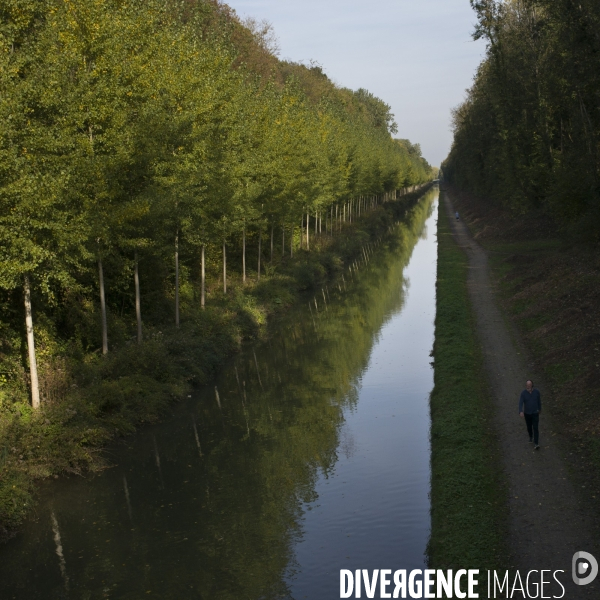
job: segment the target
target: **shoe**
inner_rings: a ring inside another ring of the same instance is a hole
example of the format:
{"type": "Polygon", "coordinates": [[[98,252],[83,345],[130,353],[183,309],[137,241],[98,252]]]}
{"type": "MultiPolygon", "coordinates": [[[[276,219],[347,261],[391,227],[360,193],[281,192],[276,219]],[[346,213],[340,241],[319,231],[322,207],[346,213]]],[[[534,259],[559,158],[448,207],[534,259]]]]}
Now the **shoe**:
{"type": "Polygon", "coordinates": [[[538,450],[540,449],[540,445],[538,444],[537,443],[534,447],[534,450],[538,450]]]}

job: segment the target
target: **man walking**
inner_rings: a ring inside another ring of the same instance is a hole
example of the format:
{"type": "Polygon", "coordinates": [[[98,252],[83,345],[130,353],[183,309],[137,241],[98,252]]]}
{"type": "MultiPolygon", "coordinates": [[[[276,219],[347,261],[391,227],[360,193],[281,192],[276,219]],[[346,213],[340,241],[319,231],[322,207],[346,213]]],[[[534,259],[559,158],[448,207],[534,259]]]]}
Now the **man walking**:
{"type": "Polygon", "coordinates": [[[526,385],[526,389],[522,391],[519,400],[519,410],[520,416],[525,418],[525,420],[530,441],[534,443],[534,449],[537,450],[540,448],[539,443],[539,416],[541,412],[541,399],[540,392],[534,388],[534,384],[531,380],[527,380],[526,385]]]}

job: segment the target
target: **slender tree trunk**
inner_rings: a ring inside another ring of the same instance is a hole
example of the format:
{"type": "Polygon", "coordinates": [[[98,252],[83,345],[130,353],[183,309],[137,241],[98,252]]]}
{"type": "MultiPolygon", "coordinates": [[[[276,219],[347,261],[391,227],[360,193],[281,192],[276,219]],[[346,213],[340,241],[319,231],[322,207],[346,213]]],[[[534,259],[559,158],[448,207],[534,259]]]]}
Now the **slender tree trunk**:
{"type": "Polygon", "coordinates": [[[307,210],[306,233],[306,247],[308,252],[310,250],[309,243],[310,220],[310,216],[308,211],[307,210]]]}
{"type": "Polygon", "coordinates": [[[315,228],[314,232],[315,236],[317,235],[318,231],[318,212],[316,212],[315,215],[315,228]]]}
{"type": "Polygon", "coordinates": [[[223,257],[223,291],[225,295],[227,292],[227,271],[226,250],[226,245],[225,240],[224,238],[222,247],[223,257]]]}
{"type": "Polygon", "coordinates": [[[301,220],[300,239],[300,249],[304,248],[303,247],[304,233],[304,217],[302,214],[301,220]]]}
{"type": "Polygon", "coordinates": [[[24,275],[24,297],[27,341],[28,345],[29,365],[30,371],[32,407],[37,410],[40,405],[39,383],[38,378],[33,325],[31,299],[31,292],[29,275],[24,275]]]}
{"type": "Polygon", "coordinates": [[[293,244],[294,232],[294,228],[292,224],[291,228],[290,243],[290,257],[293,258],[293,244]]]}
{"type": "Polygon", "coordinates": [[[246,281],[246,231],[245,224],[244,222],[243,231],[243,254],[242,258],[243,268],[243,283],[247,282],[246,281]]]}
{"type": "Polygon", "coordinates": [[[135,268],[134,272],[135,294],[135,306],[136,310],[137,330],[137,341],[140,345],[142,341],[142,328],[141,307],[140,288],[139,277],[138,254],[136,249],[135,254],[135,268]]]}
{"type": "Polygon", "coordinates": [[[257,269],[258,273],[257,276],[257,280],[260,281],[261,269],[261,249],[262,235],[262,231],[259,230],[258,252],[258,262],[257,269]]]}
{"type": "Polygon", "coordinates": [[[177,229],[175,240],[175,318],[176,326],[178,329],[180,324],[179,303],[179,234],[177,229]]]}
{"type": "Polygon", "coordinates": [[[205,307],[205,247],[204,243],[201,247],[201,308],[204,309],[205,307]]]}
{"type": "Polygon", "coordinates": [[[105,292],[102,261],[99,253],[98,258],[99,281],[100,293],[101,320],[102,328],[102,352],[105,356],[108,352],[107,320],[105,297],[105,292]]]}
{"type": "Polygon", "coordinates": [[[270,249],[270,263],[271,265],[273,261],[274,247],[274,225],[272,222],[271,226],[271,230],[270,249]]]}

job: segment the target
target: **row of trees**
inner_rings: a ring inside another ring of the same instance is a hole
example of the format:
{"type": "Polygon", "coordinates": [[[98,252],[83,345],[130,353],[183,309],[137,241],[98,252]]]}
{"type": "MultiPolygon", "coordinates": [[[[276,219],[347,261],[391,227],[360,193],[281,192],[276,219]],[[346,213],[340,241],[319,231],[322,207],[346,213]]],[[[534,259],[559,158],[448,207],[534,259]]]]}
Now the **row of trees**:
{"type": "MultiPolygon", "coordinates": [[[[33,406],[39,405],[36,370],[32,298],[46,306],[51,320],[53,307],[74,299],[82,312],[99,302],[102,325],[102,353],[108,353],[106,274],[109,268],[113,288],[134,286],[138,342],[142,340],[139,261],[141,256],[167,282],[173,272],[173,293],[175,322],[179,327],[180,257],[185,255],[189,272],[195,264],[201,281],[200,305],[205,303],[206,254],[217,248],[222,252],[224,292],[227,284],[227,248],[242,246],[242,277],[246,278],[246,239],[248,232],[258,241],[260,261],[263,234],[271,236],[271,254],[274,231],[289,232],[292,252],[295,228],[305,223],[307,250],[311,223],[330,234],[347,212],[364,210],[374,198],[430,179],[430,168],[415,145],[391,138],[396,129],[388,106],[368,92],[335,88],[319,68],[277,62],[269,46],[268,28],[250,21],[245,27],[226,6],[206,0],[9,0],[0,2],[0,285],[8,321],[17,296],[24,298],[33,406]]],[[[67,337],[77,330],[72,314],[70,326],[53,323],[67,337]]]]}
{"type": "Polygon", "coordinates": [[[470,0],[479,18],[474,38],[484,38],[488,42],[486,58],[479,67],[474,83],[465,102],[454,112],[454,143],[443,168],[444,178],[522,213],[532,208],[544,209],[560,224],[585,237],[600,241],[600,24],[600,4],[594,0],[470,0]]]}

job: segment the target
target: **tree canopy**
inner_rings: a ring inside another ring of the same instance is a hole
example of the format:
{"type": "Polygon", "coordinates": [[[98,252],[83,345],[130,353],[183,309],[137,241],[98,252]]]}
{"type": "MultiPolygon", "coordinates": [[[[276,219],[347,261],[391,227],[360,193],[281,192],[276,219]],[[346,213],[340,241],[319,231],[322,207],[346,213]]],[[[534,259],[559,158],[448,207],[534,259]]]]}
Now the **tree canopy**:
{"type": "MultiPolygon", "coordinates": [[[[205,260],[223,251],[223,290],[226,286],[226,248],[243,249],[244,266],[247,234],[260,245],[263,233],[279,228],[294,234],[294,228],[354,202],[428,181],[432,172],[417,146],[391,138],[397,129],[389,106],[365,90],[352,91],[335,86],[317,64],[303,65],[278,60],[276,40],[269,23],[239,19],[227,5],[211,0],[0,0],[0,307],[7,329],[8,362],[17,360],[22,318],[15,306],[25,298],[30,364],[35,356],[33,328],[36,313],[45,315],[49,338],[74,341],[84,353],[95,350],[100,337],[83,318],[101,308],[102,353],[109,351],[107,328],[112,314],[133,312],[132,291],[135,272],[135,303],[141,342],[140,287],[144,289],[155,317],[174,299],[178,326],[180,295],[194,296],[198,281],[205,296],[205,260]]],[[[31,365],[31,388],[35,388],[35,365],[31,365]]]]}
{"type": "Polygon", "coordinates": [[[454,142],[450,153],[442,168],[445,177],[459,185],[522,214],[533,208],[546,212],[561,228],[594,242],[600,241],[600,36],[600,5],[594,0],[573,1],[569,0],[471,0],[478,20],[473,37],[487,40],[487,56],[479,67],[466,101],[454,111],[454,142]]]}
{"type": "Polygon", "coordinates": [[[336,88],[319,68],[280,62],[274,54],[269,26],[251,21],[245,26],[227,6],[208,1],[62,0],[5,0],[0,5],[0,198],[1,286],[6,289],[17,287],[24,272],[36,272],[36,285],[74,285],[100,244],[105,250],[143,238],[158,241],[180,222],[191,243],[205,235],[229,235],[240,229],[243,218],[259,220],[276,214],[279,219],[297,219],[305,207],[325,206],[345,197],[380,193],[400,186],[418,184],[430,177],[427,163],[390,138],[395,126],[388,106],[364,90],[354,91],[336,88]]]}

